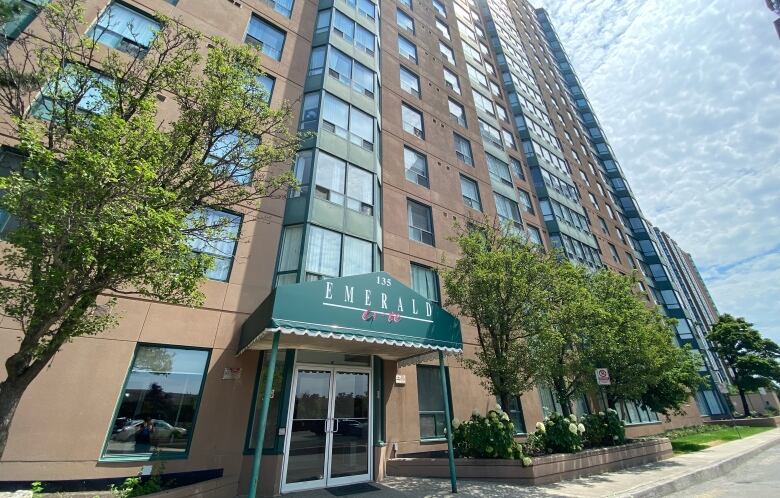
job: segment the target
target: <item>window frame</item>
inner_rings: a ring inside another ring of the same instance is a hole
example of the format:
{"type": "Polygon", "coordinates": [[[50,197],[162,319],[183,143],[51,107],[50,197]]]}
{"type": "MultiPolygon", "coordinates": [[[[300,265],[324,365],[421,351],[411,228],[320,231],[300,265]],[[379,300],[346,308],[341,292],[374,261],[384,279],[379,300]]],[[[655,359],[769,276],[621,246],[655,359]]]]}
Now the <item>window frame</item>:
{"type": "Polygon", "coordinates": [[[255,13],[252,13],[246,28],[244,39],[244,43],[257,47],[258,47],[261,53],[270,58],[277,61],[281,61],[288,35],[287,31],[278,26],[274,23],[255,13]],[[252,35],[250,31],[253,21],[259,22],[262,25],[264,25],[274,31],[281,33],[282,37],[281,47],[279,49],[277,57],[265,51],[266,43],[252,35]]]}
{"type": "MultiPolygon", "coordinates": [[[[204,273],[204,275],[209,280],[220,282],[229,283],[235,261],[238,244],[240,239],[244,221],[244,215],[235,211],[227,210],[219,210],[211,208],[204,208],[204,209],[236,217],[238,220],[238,226],[233,244],[232,253],[229,259],[230,263],[227,270],[227,273],[224,279],[213,278],[204,273]]],[[[213,257],[216,259],[226,259],[229,257],[204,251],[200,251],[190,248],[191,251],[195,254],[205,254],[213,257]]]]}
{"type": "Polygon", "coordinates": [[[211,363],[212,348],[155,343],[137,342],[132,356],[126,368],[126,374],[120,391],[115,403],[115,407],[107,428],[98,462],[143,461],[176,460],[189,458],[189,453],[194,436],[206,381],[211,363]],[[113,424],[119,412],[138,352],[141,347],[153,347],[188,350],[206,351],[207,355],[200,386],[198,400],[195,406],[192,423],[186,449],[182,454],[166,453],[158,451],[147,454],[127,454],[107,455],[106,451],[110,437],[112,433],[113,424]]]}
{"type": "MultiPolygon", "coordinates": [[[[422,428],[420,423],[420,416],[421,412],[419,402],[420,397],[419,370],[420,368],[435,369],[439,378],[439,382],[441,382],[440,371],[440,367],[432,365],[418,364],[415,370],[415,380],[417,381],[418,391],[418,427],[420,435],[420,442],[446,441],[446,437],[443,433],[441,436],[437,435],[426,437],[422,436],[422,428]]],[[[453,412],[451,385],[449,372],[449,368],[445,366],[445,376],[447,388],[446,399],[444,400],[449,406],[451,415],[453,412]]],[[[443,409],[441,413],[445,413],[443,409]]],[[[430,412],[427,409],[426,412],[430,412]]],[[[437,411],[434,413],[440,413],[437,411]]]]}
{"type": "Polygon", "coordinates": [[[463,200],[465,205],[471,209],[481,212],[483,212],[480,190],[479,189],[479,185],[477,181],[461,173],[459,176],[460,178],[461,192],[463,200]],[[474,189],[476,193],[476,199],[466,196],[463,186],[464,181],[473,185],[474,189]],[[477,207],[472,204],[476,203],[477,207]]]}
{"type": "Polygon", "coordinates": [[[432,207],[407,197],[407,218],[408,236],[409,240],[415,242],[433,247],[435,247],[435,231],[432,207]],[[411,224],[412,220],[411,214],[413,205],[424,208],[426,211],[431,230],[429,232],[421,228],[411,224]],[[431,238],[431,243],[425,242],[421,235],[420,240],[412,237],[412,230],[417,230],[423,233],[429,233],[431,238]]]}

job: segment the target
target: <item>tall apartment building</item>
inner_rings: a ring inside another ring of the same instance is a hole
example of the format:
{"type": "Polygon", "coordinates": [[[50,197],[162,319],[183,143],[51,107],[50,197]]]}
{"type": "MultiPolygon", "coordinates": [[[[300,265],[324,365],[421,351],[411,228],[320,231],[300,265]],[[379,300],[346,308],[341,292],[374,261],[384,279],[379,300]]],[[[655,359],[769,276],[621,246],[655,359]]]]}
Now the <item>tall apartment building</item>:
{"type": "MultiPolygon", "coordinates": [[[[121,298],[118,307],[124,318],[116,329],[97,337],[81,337],[68,344],[27,391],[17,412],[0,469],[0,483],[25,480],[98,482],[132,475],[149,462],[165,460],[165,472],[179,474],[178,480],[218,479],[205,495],[234,496],[248,491],[256,454],[262,462],[258,491],[264,495],[382,479],[387,458],[444,449],[445,413],[464,419],[495,404],[476,377],[451,358],[441,370],[434,359],[439,351],[472,354],[477,345],[475,330],[443,310],[435,267],[457,258],[452,228],[482,214],[500,219],[534,242],[591,268],[605,266],[625,274],[638,268],[647,279],[638,285],[671,316],[679,317],[679,341],[695,344],[656,236],[642,216],[544,11],[535,11],[526,0],[362,0],[232,0],[218,5],[206,0],[86,0],[86,19],[99,25],[106,12],[153,31],[155,10],[203,33],[257,46],[262,52],[272,107],[285,100],[295,102],[296,126],[310,133],[292,166],[303,188],[284,199],[265,201],[261,209],[268,223],[238,219],[242,242],[219,249],[219,264],[204,287],[205,305],[192,309],[141,299],[121,298]],[[146,417],[156,425],[153,445],[138,442],[134,436],[146,417]]],[[[695,424],[715,409],[686,406],[687,414],[668,423],[632,402],[618,407],[632,437],[657,432],[666,427],[695,424]]],[[[516,397],[510,414],[520,434],[558,406],[549,389],[542,387],[516,397]]],[[[6,29],[11,38],[38,26],[33,2],[24,1],[26,11],[6,29]]],[[[2,352],[16,348],[14,323],[0,322],[2,352]]],[[[604,408],[596,398],[579,400],[577,412],[604,408]]],[[[114,28],[114,41],[137,35],[114,28]]],[[[7,148],[2,155],[5,164],[19,159],[7,148]]],[[[698,405],[708,407],[703,393],[698,405]]]]}
{"type": "Polygon", "coordinates": [[[713,299],[690,254],[682,249],[670,235],[656,227],[653,228],[663,251],[671,265],[671,273],[682,293],[686,310],[692,321],[695,335],[705,351],[706,360],[711,364],[711,370],[715,375],[716,382],[720,387],[729,382],[728,371],[720,358],[709,351],[711,346],[706,338],[712,327],[717,321],[719,315],[713,299]]]}
{"type": "Polygon", "coordinates": [[[778,15],[778,19],[774,20],[774,25],[778,35],[780,38],[780,1],[776,0],[766,0],[766,4],[769,9],[777,15],[778,15]]]}

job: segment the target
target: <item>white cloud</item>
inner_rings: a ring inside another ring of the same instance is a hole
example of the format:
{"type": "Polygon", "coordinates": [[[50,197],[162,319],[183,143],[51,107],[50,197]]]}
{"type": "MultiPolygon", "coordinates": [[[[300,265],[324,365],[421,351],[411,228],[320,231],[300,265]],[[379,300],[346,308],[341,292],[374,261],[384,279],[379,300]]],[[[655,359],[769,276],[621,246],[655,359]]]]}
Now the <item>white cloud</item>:
{"type": "Polygon", "coordinates": [[[780,77],[780,42],[771,22],[776,18],[761,2],[722,0],[592,0],[584,3],[561,0],[537,0],[538,5],[546,7],[645,214],[653,223],[674,237],[696,260],[721,311],[744,316],[765,333],[780,341],[780,262],[780,77]]]}

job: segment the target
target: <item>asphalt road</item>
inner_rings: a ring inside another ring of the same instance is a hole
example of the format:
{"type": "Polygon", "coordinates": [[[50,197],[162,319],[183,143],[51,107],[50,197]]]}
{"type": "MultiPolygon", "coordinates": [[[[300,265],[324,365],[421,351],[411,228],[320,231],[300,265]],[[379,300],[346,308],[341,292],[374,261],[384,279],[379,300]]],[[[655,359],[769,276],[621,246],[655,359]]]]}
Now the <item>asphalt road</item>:
{"type": "Polygon", "coordinates": [[[775,446],[765,451],[760,453],[742,465],[718,478],[686,489],[667,496],[671,498],[710,498],[727,497],[760,498],[780,497],[780,446],[775,446]]]}

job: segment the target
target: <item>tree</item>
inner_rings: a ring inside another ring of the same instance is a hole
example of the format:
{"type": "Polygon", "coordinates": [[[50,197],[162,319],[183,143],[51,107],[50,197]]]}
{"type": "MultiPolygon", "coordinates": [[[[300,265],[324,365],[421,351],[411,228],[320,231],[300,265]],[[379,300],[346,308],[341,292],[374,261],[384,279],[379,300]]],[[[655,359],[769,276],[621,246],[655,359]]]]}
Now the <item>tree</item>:
{"type": "Polygon", "coordinates": [[[638,401],[654,411],[666,415],[681,412],[681,407],[689,400],[702,381],[698,371],[699,364],[688,348],[679,348],[674,341],[673,320],[666,317],[655,307],[649,307],[636,292],[636,276],[624,276],[606,268],[591,274],[587,281],[590,293],[597,304],[598,312],[593,315],[586,354],[590,368],[607,368],[610,373],[611,384],[604,387],[608,403],[612,408],[620,401],[638,401]]]}
{"type": "Polygon", "coordinates": [[[592,334],[597,333],[596,323],[600,309],[589,288],[590,276],[584,267],[562,259],[555,264],[551,282],[552,298],[547,322],[544,331],[529,339],[532,355],[537,364],[537,380],[550,387],[560,404],[564,416],[571,415],[572,400],[582,395],[594,387],[593,377],[594,367],[589,351],[593,342],[592,334]]]}
{"type": "Polygon", "coordinates": [[[455,241],[461,254],[452,268],[441,270],[446,298],[445,305],[457,307],[461,316],[467,319],[476,329],[479,346],[473,358],[464,358],[463,363],[483,380],[484,387],[497,397],[503,409],[508,412],[511,398],[531,388],[533,384],[535,362],[530,354],[527,340],[542,331],[550,309],[552,269],[556,258],[544,252],[542,248],[513,233],[509,228],[493,224],[486,217],[479,227],[471,224],[465,227],[456,226],[455,241]]]}
{"type": "Polygon", "coordinates": [[[713,345],[713,351],[723,359],[733,372],[734,381],[742,402],[744,416],[748,416],[750,412],[746,394],[761,387],[768,388],[775,387],[780,380],[780,346],[773,341],[764,337],[748,322],[743,317],[735,317],[729,314],[725,314],[720,316],[707,337],[713,345]]]}
{"type": "Polygon", "coordinates": [[[205,244],[236,238],[236,217],[213,217],[215,211],[242,213],[245,220],[258,217],[259,204],[265,199],[281,196],[295,182],[287,164],[299,146],[298,136],[289,132],[290,104],[270,110],[262,83],[259,51],[249,46],[233,46],[220,39],[210,39],[207,54],[203,37],[170,19],[158,15],[159,28],[149,46],[128,44],[124,53],[101,44],[99,31],[83,36],[83,9],[79,0],[59,0],[45,7],[37,37],[21,34],[0,56],[0,107],[19,138],[14,147],[25,159],[0,181],[0,207],[15,218],[18,224],[0,248],[0,311],[17,321],[22,333],[19,348],[5,362],[7,377],[0,385],[0,456],[4,449],[13,415],[24,391],[65,342],[79,336],[101,333],[118,321],[113,308],[117,296],[132,294],[184,305],[195,305],[203,301],[199,286],[215,258],[190,250],[193,239],[205,244]],[[158,116],[158,106],[166,109],[158,116]]]}

